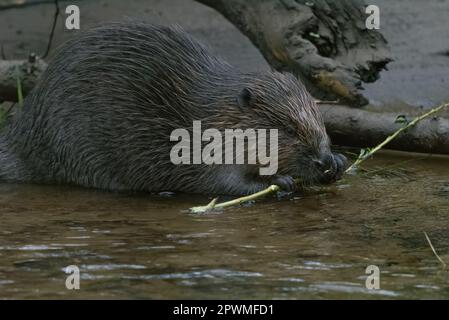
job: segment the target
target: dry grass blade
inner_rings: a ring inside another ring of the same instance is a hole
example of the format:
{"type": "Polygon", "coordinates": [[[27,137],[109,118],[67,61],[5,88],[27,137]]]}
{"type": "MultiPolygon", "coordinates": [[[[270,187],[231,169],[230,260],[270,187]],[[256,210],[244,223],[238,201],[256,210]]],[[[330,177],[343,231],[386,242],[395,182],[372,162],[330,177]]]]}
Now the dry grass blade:
{"type": "Polygon", "coordinates": [[[432,251],[436,257],[443,266],[443,268],[446,268],[446,264],[442,258],[438,255],[434,247],[431,242],[431,241],[426,232],[424,232],[424,234],[429,245],[432,251]]]}

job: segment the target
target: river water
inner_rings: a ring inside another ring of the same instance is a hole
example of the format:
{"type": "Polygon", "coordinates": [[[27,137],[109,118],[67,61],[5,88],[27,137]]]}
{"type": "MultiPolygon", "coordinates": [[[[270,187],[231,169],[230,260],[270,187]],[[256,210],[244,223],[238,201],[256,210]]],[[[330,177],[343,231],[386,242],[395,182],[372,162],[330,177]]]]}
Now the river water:
{"type": "Polygon", "coordinates": [[[0,184],[0,298],[141,298],[184,299],[243,298],[247,299],[370,298],[449,298],[449,274],[434,254],[425,237],[426,232],[439,256],[449,265],[449,159],[443,157],[384,152],[364,164],[366,171],[347,176],[334,186],[293,196],[270,197],[253,204],[204,215],[189,214],[185,209],[210,202],[207,196],[176,195],[120,194],[72,187],[8,184],[0,184]],[[68,290],[65,285],[67,275],[65,267],[76,264],[80,271],[80,290],[68,290]],[[379,289],[366,289],[366,267],[376,265],[380,272],[379,289]]]}

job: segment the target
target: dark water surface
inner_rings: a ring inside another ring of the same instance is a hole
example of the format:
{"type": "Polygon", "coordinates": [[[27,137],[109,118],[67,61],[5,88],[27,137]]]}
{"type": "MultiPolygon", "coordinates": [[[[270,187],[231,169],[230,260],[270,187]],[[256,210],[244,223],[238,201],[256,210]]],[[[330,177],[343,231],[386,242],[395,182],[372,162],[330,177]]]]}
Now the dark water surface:
{"type": "Polygon", "coordinates": [[[70,187],[0,184],[0,298],[244,298],[279,299],[317,298],[449,298],[449,273],[436,258],[424,236],[426,231],[440,257],[449,264],[449,158],[421,156],[413,157],[409,154],[383,153],[364,165],[369,172],[351,176],[326,190],[279,200],[270,198],[250,206],[228,209],[217,214],[193,215],[185,212],[185,208],[208,203],[208,197],[186,195],[162,196],[116,194],[70,187]],[[69,291],[65,286],[65,266],[78,265],[81,273],[81,289],[69,291]],[[376,264],[380,269],[380,290],[365,289],[365,267],[376,264]]]}

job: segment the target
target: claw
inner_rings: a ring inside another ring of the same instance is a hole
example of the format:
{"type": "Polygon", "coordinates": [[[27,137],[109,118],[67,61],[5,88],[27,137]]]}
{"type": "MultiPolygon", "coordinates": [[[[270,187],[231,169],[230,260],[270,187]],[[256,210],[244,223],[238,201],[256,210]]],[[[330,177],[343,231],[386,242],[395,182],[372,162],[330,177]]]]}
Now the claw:
{"type": "Polygon", "coordinates": [[[292,192],[296,191],[297,187],[295,180],[290,176],[276,176],[272,181],[272,183],[279,186],[283,191],[292,192]]]}

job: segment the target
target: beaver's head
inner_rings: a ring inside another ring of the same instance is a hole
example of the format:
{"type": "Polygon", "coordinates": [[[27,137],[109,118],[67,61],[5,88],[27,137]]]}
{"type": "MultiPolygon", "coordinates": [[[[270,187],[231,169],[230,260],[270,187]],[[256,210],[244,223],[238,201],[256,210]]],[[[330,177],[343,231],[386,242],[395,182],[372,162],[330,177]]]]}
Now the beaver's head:
{"type": "Polygon", "coordinates": [[[246,87],[240,93],[237,99],[239,107],[243,110],[250,110],[251,118],[245,119],[251,122],[255,128],[269,128],[278,129],[278,175],[287,175],[298,179],[304,185],[320,183],[328,183],[338,180],[341,176],[347,164],[347,160],[343,155],[332,153],[330,147],[330,141],[325,128],[324,123],[315,102],[302,83],[292,75],[275,72],[269,72],[248,80],[246,87]]]}

